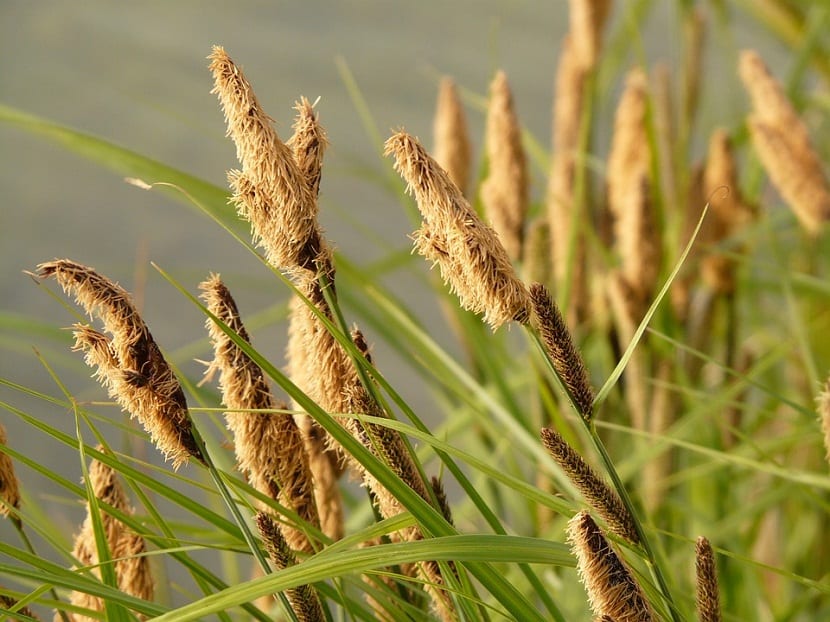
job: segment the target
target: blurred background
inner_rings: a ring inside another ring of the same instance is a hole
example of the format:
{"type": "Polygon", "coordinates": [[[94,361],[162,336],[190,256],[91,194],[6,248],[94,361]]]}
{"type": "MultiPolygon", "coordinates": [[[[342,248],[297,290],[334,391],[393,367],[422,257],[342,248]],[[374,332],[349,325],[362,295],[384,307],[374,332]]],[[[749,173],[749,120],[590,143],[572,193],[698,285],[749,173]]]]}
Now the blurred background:
{"type": "MultiPolygon", "coordinates": [[[[480,0],[400,2],[373,0],[207,3],[194,0],[125,2],[1,0],[0,15],[0,103],[93,134],[224,187],[226,169],[238,166],[205,65],[212,44],[221,44],[246,73],[283,139],[290,135],[294,101],[303,94],[314,102],[332,143],[324,161],[320,216],[336,250],[363,266],[395,251],[407,252],[413,224],[386,185],[389,163],[380,158],[377,141],[401,125],[430,146],[438,78],[449,73],[466,92],[469,124],[478,160],[484,119],[480,104],[496,68],[506,70],[521,120],[543,149],[549,148],[552,86],[558,50],[568,22],[566,0],[480,0]],[[377,137],[366,127],[347,87],[344,67],[353,77],[370,111],[377,137]]],[[[92,266],[138,294],[138,302],[157,341],[185,373],[198,378],[201,368],[193,359],[208,356],[202,314],[148,264],[153,260],[192,292],[210,271],[220,272],[234,294],[244,317],[266,314],[251,326],[255,346],[281,364],[285,324],[268,320],[268,311],[286,300],[289,292],[258,262],[205,215],[161,193],[141,191],[99,165],[5,122],[0,125],[0,378],[55,396],[61,393],[34,351],[35,347],[78,399],[105,400],[78,356],[69,351],[70,335],[56,331],[76,319],[22,272],[54,257],[67,257],[92,266]]],[[[738,125],[747,107],[734,71],[737,50],[749,46],[760,49],[774,71],[787,70],[787,59],[776,38],[742,11],[743,3],[701,3],[707,14],[720,13],[709,34],[699,129],[704,137],[715,123],[738,125]]],[[[645,59],[678,65],[681,50],[678,2],[618,2],[606,34],[624,53],[613,59],[618,69],[645,59]],[[648,16],[638,34],[631,31],[631,10],[648,16]]],[[[76,454],[34,435],[8,411],[0,410],[13,447],[76,480],[81,476],[76,454]]],[[[419,261],[420,278],[409,269],[389,272],[383,278],[440,340],[451,338],[423,284],[427,263],[419,261]]],[[[429,404],[407,380],[406,365],[369,335],[379,365],[412,404],[429,404]]],[[[39,417],[44,403],[0,384],[0,399],[39,417]]],[[[56,492],[27,470],[19,472],[26,493],[48,506],[56,492]]],[[[619,84],[609,77],[597,115],[609,126],[619,84]]],[[[544,159],[533,157],[531,195],[540,203],[546,180],[544,159]]],[[[57,501],[54,512],[65,516],[68,538],[82,516],[81,506],[57,501]]],[[[41,413],[52,425],[74,431],[74,414],[55,409],[41,413]]],[[[600,131],[597,148],[603,151],[609,137],[600,131]]]]}

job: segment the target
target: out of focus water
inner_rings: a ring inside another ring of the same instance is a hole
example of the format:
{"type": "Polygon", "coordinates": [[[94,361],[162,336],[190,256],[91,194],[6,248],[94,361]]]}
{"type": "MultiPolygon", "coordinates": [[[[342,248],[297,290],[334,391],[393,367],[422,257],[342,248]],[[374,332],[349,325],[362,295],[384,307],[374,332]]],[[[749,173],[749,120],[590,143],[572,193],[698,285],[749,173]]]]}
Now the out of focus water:
{"type": "MultiPolygon", "coordinates": [[[[401,125],[430,144],[437,75],[448,73],[473,92],[483,93],[495,68],[507,70],[521,119],[545,147],[549,142],[552,79],[558,48],[566,27],[566,1],[486,0],[395,2],[376,0],[208,3],[194,0],[133,2],[0,1],[0,102],[95,134],[219,184],[224,184],[225,170],[236,165],[204,61],[212,44],[222,44],[243,68],[284,136],[290,131],[293,101],[301,95],[321,99],[317,106],[331,142],[324,169],[321,206],[328,234],[340,251],[358,263],[367,263],[394,248],[407,248],[411,226],[401,208],[376,180],[384,171],[371,136],[364,128],[334,61],[341,57],[356,78],[382,137],[401,125]]],[[[186,372],[198,373],[191,357],[207,352],[199,313],[147,265],[152,259],[192,289],[210,271],[220,271],[235,293],[244,314],[258,311],[287,296],[270,274],[208,219],[161,195],[138,190],[102,168],[17,129],[0,125],[0,314],[63,327],[75,320],[22,273],[44,260],[66,256],[92,265],[130,289],[140,283],[146,319],[163,348],[179,355],[177,362],[186,372]]],[[[0,326],[0,377],[56,396],[60,393],[32,349],[36,346],[73,393],[91,399],[104,398],[77,359],[48,335],[20,334],[7,321],[0,326]]],[[[715,32],[706,67],[708,85],[700,128],[709,129],[714,122],[736,123],[744,107],[732,70],[735,49],[749,44],[766,50],[773,65],[783,63],[776,45],[743,20],[729,34],[715,32]]],[[[79,477],[77,456],[25,428],[8,412],[0,411],[14,447],[74,480],[79,477]]],[[[646,57],[676,62],[680,51],[673,2],[659,1],[643,37],[646,57]]],[[[412,276],[404,273],[390,275],[388,282],[421,318],[435,318],[436,309],[412,276]]],[[[74,429],[72,414],[46,409],[38,402],[0,385],[0,398],[66,429],[74,429]]],[[[426,405],[401,362],[378,343],[378,362],[411,400],[426,405]]],[[[284,344],[283,326],[270,326],[254,334],[256,344],[280,361],[284,344]]],[[[24,486],[50,508],[52,489],[29,470],[21,470],[24,486]]],[[[53,510],[71,533],[81,508],[57,504],[53,510]]],[[[479,147],[483,118],[479,110],[469,107],[470,124],[479,147]]],[[[538,200],[545,182],[542,169],[533,170],[533,194],[538,200]]],[[[602,101],[599,113],[608,118],[615,100],[602,101]]],[[[623,67],[638,54],[633,37],[629,59],[619,59],[623,67]]],[[[611,32],[620,28],[621,1],[611,32]]],[[[439,340],[447,335],[436,321],[439,340]]]]}

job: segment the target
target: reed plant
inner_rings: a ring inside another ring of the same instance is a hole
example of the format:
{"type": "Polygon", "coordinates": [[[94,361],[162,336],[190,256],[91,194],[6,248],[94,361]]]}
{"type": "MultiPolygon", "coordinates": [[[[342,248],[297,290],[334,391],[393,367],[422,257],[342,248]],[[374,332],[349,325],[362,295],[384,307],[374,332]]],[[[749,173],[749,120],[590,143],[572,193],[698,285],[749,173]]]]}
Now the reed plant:
{"type": "MultiPolygon", "coordinates": [[[[645,57],[629,68],[615,62],[640,18],[635,8],[608,0],[570,0],[569,32],[562,43],[554,83],[551,150],[524,130],[506,72],[496,70],[485,95],[474,96],[448,76],[436,81],[436,116],[432,141],[395,128],[377,155],[389,187],[389,206],[413,214],[412,254],[404,238],[376,267],[339,253],[320,225],[320,180],[325,174],[326,108],[299,97],[291,136],[279,136],[289,117],[260,101],[239,63],[220,45],[209,51],[209,72],[239,164],[228,163],[227,184],[214,185],[91,136],[3,107],[0,119],[76,148],[146,190],[170,192],[221,226],[272,284],[287,366],[276,365],[245,320],[257,311],[239,308],[231,292],[238,284],[212,273],[190,283],[172,266],[155,266],[157,276],[190,305],[193,323],[206,324],[205,339],[188,349],[208,366],[202,380],[181,373],[176,343],[157,343],[130,292],[106,276],[107,266],[90,267],[74,259],[53,259],[32,267],[31,279],[75,317],[73,346],[56,330],[37,354],[57,387],[46,393],[0,378],[4,416],[16,425],[0,427],[0,519],[10,521],[19,540],[0,542],[0,619],[119,620],[604,620],[820,620],[830,618],[828,456],[830,452],[830,352],[827,348],[830,196],[826,162],[826,40],[789,41],[799,66],[813,66],[819,86],[813,93],[769,69],[760,52],[746,49],[728,60],[747,92],[745,120],[732,127],[707,110],[709,128],[701,121],[700,92],[713,88],[699,72],[712,16],[689,1],[682,3],[683,58],[676,72],[645,57]],[[443,318],[417,318],[383,282],[384,271],[402,265],[437,296],[443,318]],[[56,472],[18,451],[7,428],[38,436],[45,450],[76,453],[78,472],[56,472]],[[85,521],[72,532],[49,514],[37,482],[47,482],[87,508],[85,521]],[[371,345],[380,342],[406,359],[410,387],[394,386],[371,345]],[[90,375],[105,389],[90,400],[71,389],[65,374],[90,375]],[[70,373],[56,366],[57,344],[81,353],[70,373]],[[46,411],[75,418],[74,435],[49,424],[46,411]],[[470,135],[483,128],[481,163],[475,167],[470,135]],[[414,389],[429,396],[431,413],[405,397],[414,389]],[[437,321],[447,323],[452,344],[435,339],[437,321]],[[538,173],[545,191],[534,197],[531,178],[538,173]],[[708,146],[699,162],[694,143],[708,146]],[[78,305],[66,303],[52,281],[78,305]]],[[[810,12],[796,3],[771,0],[749,8],[775,32],[807,31],[810,12]]]]}

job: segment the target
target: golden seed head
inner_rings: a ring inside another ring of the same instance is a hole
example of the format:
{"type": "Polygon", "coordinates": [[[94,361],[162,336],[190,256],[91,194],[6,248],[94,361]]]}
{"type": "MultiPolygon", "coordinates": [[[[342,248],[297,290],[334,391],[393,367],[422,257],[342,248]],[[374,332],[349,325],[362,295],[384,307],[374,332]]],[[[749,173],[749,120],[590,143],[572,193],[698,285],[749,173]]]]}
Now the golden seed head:
{"type": "MultiPolygon", "coordinates": [[[[710,209],[703,223],[698,240],[702,244],[716,245],[735,234],[752,216],[752,208],[745,203],[740,191],[736,165],[732,151],[731,142],[726,130],[718,128],[712,134],[703,175],[703,193],[708,197],[710,209]]],[[[721,293],[727,293],[734,290],[735,270],[735,262],[725,254],[714,250],[703,257],[701,264],[703,280],[714,290],[721,293]]]]}
{"type": "MultiPolygon", "coordinates": [[[[100,506],[100,519],[110,557],[113,561],[117,584],[119,589],[133,596],[147,600],[153,599],[154,584],[143,538],[109,513],[107,508],[100,506]]],[[[132,515],[133,511],[114,469],[101,461],[93,460],[88,470],[89,482],[93,494],[100,503],[110,506],[124,514],[132,515]]],[[[73,554],[82,566],[95,566],[100,559],[94,531],[91,506],[87,503],[87,515],[75,540],[73,554]]],[[[97,611],[104,611],[104,601],[98,597],[78,591],[71,594],[71,604],[97,611]]],[[[75,620],[92,620],[93,618],[75,615],[75,620]]],[[[93,573],[100,577],[100,570],[93,567],[93,573]]],[[[100,445],[98,451],[105,451],[100,445]]]]}
{"type": "Polygon", "coordinates": [[[73,293],[77,302],[91,316],[99,317],[109,337],[88,326],[76,325],[73,333],[76,340],[74,349],[85,352],[85,360],[88,365],[97,369],[96,376],[111,396],[132,416],[139,420],[161,452],[177,468],[191,456],[202,462],[202,454],[194,437],[183,389],[135,308],[129,295],[124,289],[89,267],[64,259],[38,265],[38,277],[43,278],[54,277],[66,293],[73,293]]]}
{"type": "Polygon", "coordinates": [[[489,166],[488,175],[481,186],[481,197],[486,217],[491,223],[510,258],[517,259],[521,256],[524,223],[528,207],[529,182],[526,159],[521,141],[521,128],[516,114],[512,94],[504,71],[498,71],[491,84],[486,127],[486,147],[489,166]]]}
{"type": "Polygon", "coordinates": [[[599,60],[603,28],[611,9],[611,0],[570,0],[570,23],[569,32],[574,42],[576,54],[581,65],[587,69],[592,69],[599,60]]]}
{"type": "Polygon", "coordinates": [[[449,77],[443,77],[440,83],[433,126],[434,144],[433,152],[435,160],[446,172],[462,193],[467,195],[470,173],[472,148],[469,136],[466,117],[455,82],[449,77]]]}
{"type": "MultiPolygon", "coordinates": [[[[320,525],[313,492],[312,478],[302,436],[292,416],[273,412],[245,412],[253,410],[274,410],[284,406],[277,404],[271,393],[264,372],[224,331],[210,316],[206,322],[214,351],[214,359],[209,368],[207,375],[218,369],[223,404],[227,407],[226,422],[234,437],[235,452],[240,469],[250,476],[251,483],[256,489],[295,511],[305,521],[316,527],[320,525]]],[[[211,275],[209,279],[199,285],[208,310],[250,345],[250,339],[244,327],[236,304],[230,292],[218,275],[211,275]]],[[[301,528],[285,525],[285,534],[292,550],[313,551],[313,546],[301,528]]]]}
{"type": "Polygon", "coordinates": [[[830,219],[830,186],[824,173],[822,162],[811,142],[808,129],[795,110],[778,82],[771,74],[759,55],[754,50],[746,50],[740,55],[739,74],[752,100],[753,110],[747,121],[754,147],[764,168],[781,196],[790,206],[803,228],[812,236],[818,235],[830,219]]]}
{"type": "Polygon", "coordinates": [[[529,296],[526,288],[516,275],[504,248],[491,228],[484,225],[442,168],[429,156],[414,137],[400,130],[387,140],[385,154],[394,156],[396,169],[408,184],[408,190],[413,193],[423,218],[423,226],[413,235],[417,251],[438,266],[445,281],[458,296],[462,306],[475,313],[482,313],[485,321],[495,328],[511,320],[526,323],[529,317],[529,296]]]}
{"type": "MultiPolygon", "coordinates": [[[[13,509],[17,510],[20,506],[20,489],[18,480],[11,457],[4,452],[0,452],[0,500],[0,516],[10,517],[13,509]]],[[[0,445],[7,446],[7,435],[5,427],[0,424],[0,445]]]]}
{"type": "Polygon", "coordinates": [[[625,563],[618,555],[588,512],[582,511],[575,516],[568,522],[568,537],[577,560],[577,570],[588,595],[589,604],[595,615],[601,618],[605,616],[618,622],[650,622],[655,619],[654,613],[630,570],[625,563]]]}
{"type": "Polygon", "coordinates": [[[318,196],[321,177],[321,171],[323,156],[328,143],[326,132],[319,123],[318,118],[311,103],[304,96],[296,105],[297,115],[293,127],[294,133],[287,143],[293,154],[298,166],[304,177],[306,184],[314,196],[318,196]]]}
{"type": "Polygon", "coordinates": [[[319,243],[320,236],[317,221],[316,187],[319,183],[319,160],[322,156],[321,134],[314,118],[302,117],[309,113],[307,105],[299,104],[301,118],[298,123],[300,131],[314,127],[316,146],[305,144],[301,170],[291,149],[281,141],[273,127],[272,119],[263,111],[248,80],[221,47],[215,45],[209,59],[215,85],[213,91],[218,95],[228,126],[228,134],[237,146],[237,157],[242,166],[242,171],[229,171],[228,178],[233,194],[232,199],[242,216],[251,222],[254,240],[265,249],[267,259],[272,265],[288,270],[309,269],[315,254],[309,251],[310,240],[319,243]]]}
{"type": "Polygon", "coordinates": [[[645,73],[640,69],[634,69],[628,75],[624,91],[615,115],[614,130],[608,161],[608,208],[614,220],[614,240],[622,263],[621,270],[629,284],[644,300],[649,298],[656,284],[660,269],[661,245],[650,195],[650,178],[651,156],[646,128],[647,82],[645,73]]]}

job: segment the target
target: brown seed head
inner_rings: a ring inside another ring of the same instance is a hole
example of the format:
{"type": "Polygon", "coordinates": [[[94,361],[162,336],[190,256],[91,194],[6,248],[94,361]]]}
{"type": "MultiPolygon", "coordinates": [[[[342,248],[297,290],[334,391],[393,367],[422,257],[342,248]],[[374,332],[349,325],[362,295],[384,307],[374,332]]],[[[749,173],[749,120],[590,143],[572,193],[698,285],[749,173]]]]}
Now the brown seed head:
{"type": "MultiPolygon", "coordinates": [[[[253,410],[272,410],[285,407],[275,402],[262,369],[232,340],[212,318],[208,318],[206,324],[214,350],[214,359],[207,371],[207,376],[218,370],[223,402],[228,409],[226,420],[229,429],[233,432],[235,449],[240,469],[250,476],[251,483],[256,489],[296,512],[304,520],[315,527],[320,525],[313,492],[312,477],[301,432],[291,415],[272,412],[243,412],[253,410]]],[[[250,344],[250,339],[242,323],[235,301],[218,275],[212,276],[200,285],[208,310],[244,340],[250,344]]],[[[286,525],[285,534],[292,549],[313,552],[313,547],[303,530],[286,525]]]]}
{"type": "MultiPolygon", "coordinates": [[[[297,564],[297,560],[279,525],[267,513],[259,512],[255,517],[255,521],[269,556],[279,571],[297,564]]],[[[320,622],[326,619],[316,590],[310,585],[302,585],[286,590],[285,594],[299,622],[320,622]]]]}
{"type": "Polygon", "coordinates": [[[632,518],[619,497],[597,474],[573,448],[553,429],[543,428],[540,434],[544,445],[580,493],[608,525],[612,533],[636,545],[640,540],[632,518]]]}
{"type": "Polygon", "coordinates": [[[821,162],[810,139],[807,127],[798,115],[778,82],[771,74],[761,58],[755,51],[745,50],[740,56],[739,73],[752,100],[754,113],[749,116],[747,121],[754,147],[766,171],[779,193],[790,206],[804,229],[812,236],[818,235],[826,222],[830,221],[830,189],[821,162]]]}
{"type": "Polygon", "coordinates": [[[700,622],[721,622],[721,616],[718,585],[714,555],[711,545],[707,538],[700,536],[696,542],[696,579],[697,609],[700,622]]]}
{"type": "Polygon", "coordinates": [[[563,42],[557,68],[553,109],[553,154],[547,191],[547,204],[551,235],[552,260],[557,284],[563,283],[566,273],[572,228],[575,222],[573,217],[576,173],[579,161],[580,133],[583,105],[586,95],[587,73],[576,53],[572,35],[567,35],[563,42]]]}
{"type": "Polygon", "coordinates": [[[488,174],[481,187],[481,196],[486,217],[491,223],[510,258],[517,259],[521,255],[524,223],[528,207],[528,192],[529,182],[526,159],[521,142],[521,128],[516,114],[512,94],[504,71],[499,71],[491,83],[486,126],[486,148],[489,165],[488,174]]]}
{"type": "Polygon", "coordinates": [[[558,308],[545,287],[539,283],[532,283],[530,293],[534,313],[533,318],[533,325],[540,333],[545,350],[576,409],[584,419],[590,420],[593,413],[593,393],[585,366],[581,356],[573,342],[570,332],[558,308]]]}
{"type": "Polygon", "coordinates": [[[321,176],[321,169],[324,152],[328,144],[327,136],[319,121],[311,103],[304,97],[296,104],[297,116],[293,127],[294,133],[287,143],[293,154],[296,162],[305,179],[306,184],[314,196],[318,195],[321,176]]]}
{"type": "MultiPolygon", "coordinates": [[[[0,516],[8,517],[12,515],[12,509],[17,510],[20,506],[20,493],[19,484],[11,457],[5,453],[0,452],[0,516]]],[[[6,429],[0,424],[0,445],[7,446],[7,436],[6,429]]],[[[13,516],[12,520],[19,520],[13,516]]]]}
{"type": "Polygon", "coordinates": [[[570,0],[570,21],[569,34],[574,42],[576,55],[582,67],[586,69],[593,69],[600,55],[601,41],[604,26],[611,9],[611,0],[570,0]]]}
{"type": "Polygon", "coordinates": [[[482,223],[458,189],[439,165],[428,155],[415,138],[401,131],[387,140],[385,154],[394,156],[396,169],[408,184],[409,191],[414,194],[423,218],[423,226],[414,234],[415,246],[419,253],[439,266],[443,278],[458,296],[463,307],[473,312],[483,314],[485,321],[495,328],[511,320],[526,323],[529,317],[529,297],[526,288],[516,275],[505,250],[494,231],[482,223]]]}
{"type": "MultiPolygon", "coordinates": [[[[143,539],[111,514],[102,505],[100,519],[111,558],[114,562],[114,567],[118,588],[133,596],[147,600],[153,599],[154,584],[143,539]]],[[[126,514],[134,513],[114,470],[103,462],[94,459],[89,466],[89,482],[96,500],[126,514]]],[[[94,566],[99,563],[99,558],[90,506],[87,506],[87,516],[75,541],[73,554],[83,566],[94,566]]],[[[97,611],[104,611],[104,600],[90,594],[75,591],[71,596],[71,604],[97,611]]],[[[72,617],[78,621],[91,621],[95,618],[76,615],[72,617]]],[[[93,573],[100,576],[99,568],[94,568],[93,573]]]]}
{"type": "MultiPolygon", "coordinates": [[[[724,129],[719,128],[711,135],[706,165],[704,171],[704,194],[708,197],[710,209],[701,229],[699,240],[702,244],[718,244],[736,233],[752,217],[752,208],[745,203],[741,195],[736,167],[728,134],[724,129]]],[[[735,282],[735,262],[725,254],[713,250],[702,259],[702,277],[711,288],[720,293],[728,293],[734,290],[735,282]]]]}
{"type": "Polygon", "coordinates": [[[589,603],[595,615],[601,618],[605,616],[617,622],[650,622],[656,618],[638,583],[625,563],[618,555],[588,512],[582,511],[575,516],[568,522],[568,537],[577,560],[577,567],[580,578],[587,591],[589,603]]]}
{"type": "Polygon", "coordinates": [[[616,111],[613,137],[608,159],[608,206],[614,221],[614,240],[622,263],[621,269],[625,278],[643,300],[648,300],[656,284],[660,267],[661,247],[655,217],[650,199],[650,178],[651,156],[646,128],[647,90],[646,74],[640,69],[634,69],[628,75],[624,91],[616,111]]]}
{"type": "Polygon", "coordinates": [[[463,194],[467,194],[470,174],[471,158],[471,146],[465,113],[454,81],[449,77],[443,77],[440,83],[433,128],[434,140],[434,147],[433,151],[435,160],[445,171],[463,194]]]}
{"type": "Polygon", "coordinates": [[[110,338],[87,326],[76,325],[74,334],[76,341],[74,349],[84,351],[86,364],[97,368],[96,376],[122,408],[140,421],[166,459],[172,460],[175,469],[192,457],[202,462],[202,455],[195,440],[184,394],[181,386],[125,290],[89,267],[64,259],[40,264],[37,271],[40,278],[54,277],[66,293],[73,293],[77,302],[91,316],[98,316],[110,338]]]}
{"type": "MultiPolygon", "coordinates": [[[[236,145],[238,159],[242,165],[242,171],[229,171],[229,184],[234,192],[233,199],[241,215],[250,221],[255,241],[265,249],[268,261],[273,265],[291,271],[301,268],[310,269],[308,263],[315,258],[308,250],[309,240],[319,241],[315,189],[307,181],[307,176],[313,181],[319,177],[319,161],[315,174],[313,162],[322,152],[321,133],[316,135],[319,144],[313,148],[299,146],[309,159],[303,160],[304,170],[298,164],[291,149],[282,142],[273,127],[272,120],[262,109],[247,78],[220,46],[214,46],[209,59],[215,85],[213,92],[218,95],[228,126],[228,134],[236,145]]],[[[301,119],[297,122],[301,130],[308,129],[309,125],[316,127],[316,120],[302,119],[306,107],[300,103],[301,119]]]]}

